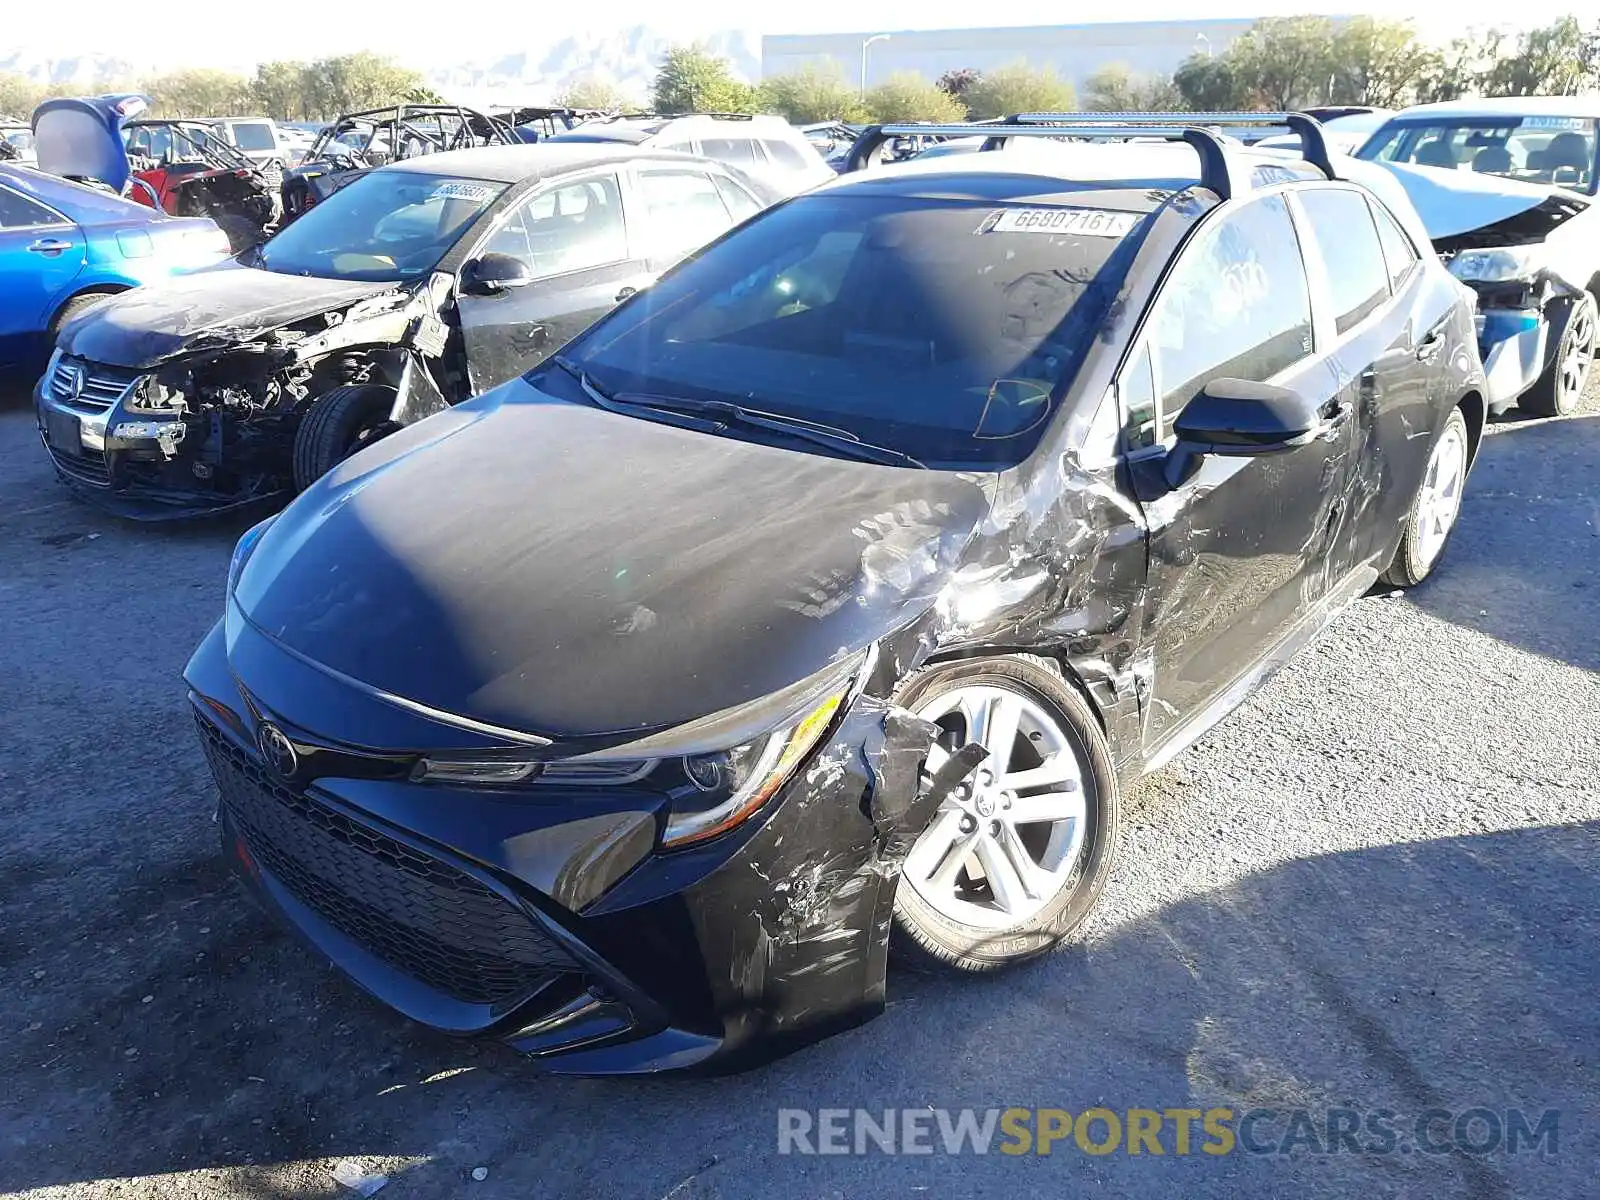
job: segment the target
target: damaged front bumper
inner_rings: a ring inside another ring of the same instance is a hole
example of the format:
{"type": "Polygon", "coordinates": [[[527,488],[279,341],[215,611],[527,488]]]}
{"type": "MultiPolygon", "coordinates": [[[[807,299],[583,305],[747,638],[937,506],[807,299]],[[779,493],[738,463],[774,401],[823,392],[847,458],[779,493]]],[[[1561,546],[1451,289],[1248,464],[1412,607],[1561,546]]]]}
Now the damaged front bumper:
{"type": "Polygon", "coordinates": [[[129,403],[142,374],[101,367],[86,370],[57,356],[36,385],[33,398],[40,437],[60,479],[76,494],[120,516],[138,520],[155,521],[209,516],[283,499],[288,492],[265,479],[248,480],[242,487],[221,473],[222,424],[206,415],[193,417],[132,410],[129,403]]]}
{"type": "Polygon", "coordinates": [[[938,790],[918,788],[931,726],[864,693],[775,798],[743,826],[702,844],[664,853],[658,843],[665,799],[634,788],[592,786],[515,791],[413,783],[410,758],[352,749],[378,723],[427,720],[357,694],[248,628],[236,634],[231,656],[220,623],[196,652],[185,673],[207,756],[219,785],[224,853],[239,874],[304,937],[370,993],[413,1019],[453,1034],[496,1038],[566,1074],[741,1069],[868,1020],[883,1010],[887,943],[900,862],[937,803],[938,790]],[[268,720],[289,737],[293,769],[274,753],[268,720]]]}

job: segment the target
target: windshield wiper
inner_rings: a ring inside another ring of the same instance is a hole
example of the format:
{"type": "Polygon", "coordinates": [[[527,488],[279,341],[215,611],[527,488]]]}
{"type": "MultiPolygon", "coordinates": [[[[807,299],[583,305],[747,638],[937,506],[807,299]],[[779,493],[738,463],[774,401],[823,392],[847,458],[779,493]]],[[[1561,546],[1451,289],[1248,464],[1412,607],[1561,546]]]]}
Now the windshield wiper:
{"type": "Polygon", "coordinates": [[[776,433],[830,449],[862,461],[926,469],[921,461],[898,450],[866,442],[847,430],[797,417],[749,409],[731,402],[656,395],[622,398],[600,390],[581,367],[560,355],[552,361],[576,378],[590,398],[600,407],[633,414],[656,413],[695,418],[709,423],[714,429],[737,425],[776,433]]]}
{"type": "Polygon", "coordinates": [[[620,399],[597,385],[583,369],[566,357],[558,355],[549,360],[573,377],[583,390],[587,399],[597,407],[612,412],[635,417],[651,417],[670,416],[672,424],[702,432],[717,432],[726,428],[725,422],[705,418],[697,414],[671,411],[620,399]]]}

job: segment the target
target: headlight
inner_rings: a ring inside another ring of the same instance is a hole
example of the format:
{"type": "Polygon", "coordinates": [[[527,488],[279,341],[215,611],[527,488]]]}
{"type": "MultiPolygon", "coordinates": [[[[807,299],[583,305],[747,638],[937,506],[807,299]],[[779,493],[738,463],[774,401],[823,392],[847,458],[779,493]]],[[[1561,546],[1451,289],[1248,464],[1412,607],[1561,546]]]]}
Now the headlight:
{"type": "Polygon", "coordinates": [[[234,549],[229,564],[227,580],[227,596],[231,598],[234,592],[241,573],[264,533],[277,518],[273,516],[251,527],[241,536],[234,549]]]}
{"type": "Polygon", "coordinates": [[[770,696],[613,749],[565,759],[551,759],[517,751],[424,758],[412,775],[413,781],[488,786],[528,783],[540,786],[617,786],[643,781],[669,794],[669,813],[661,839],[663,848],[676,849],[714,837],[743,823],[769,802],[824,736],[838,714],[853,697],[865,674],[869,655],[864,652],[770,696]]]}
{"type": "Polygon", "coordinates": [[[682,758],[683,771],[694,785],[695,791],[674,802],[661,840],[664,848],[674,848],[701,841],[736,827],[766,804],[823,736],[846,697],[848,685],[827,696],[790,723],[757,740],[720,752],[682,758]]]}
{"type": "Polygon", "coordinates": [[[1449,266],[1451,273],[1463,281],[1494,282],[1532,278],[1547,262],[1547,247],[1543,242],[1520,246],[1466,250],[1457,254],[1449,266]]]}
{"type": "Polygon", "coordinates": [[[161,384],[152,376],[147,375],[139,379],[124,403],[125,409],[131,412],[172,414],[182,411],[185,406],[182,393],[161,384]]]}

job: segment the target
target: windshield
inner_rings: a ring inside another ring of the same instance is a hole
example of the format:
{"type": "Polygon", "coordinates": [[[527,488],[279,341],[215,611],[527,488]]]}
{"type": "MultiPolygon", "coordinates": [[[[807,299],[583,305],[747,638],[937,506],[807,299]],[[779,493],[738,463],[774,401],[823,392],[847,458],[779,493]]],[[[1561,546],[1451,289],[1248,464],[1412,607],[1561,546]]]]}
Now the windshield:
{"type": "Polygon", "coordinates": [[[1597,142],[1596,119],[1533,115],[1522,117],[1471,117],[1394,121],[1382,128],[1358,151],[1359,158],[1449,169],[1469,170],[1528,182],[1561,186],[1590,195],[1595,191],[1597,142]]]}
{"type": "Polygon", "coordinates": [[[430,272],[453,245],[508,186],[502,183],[384,170],[365,175],[320,202],[260,247],[256,264],[274,272],[357,281],[399,282],[430,272]]]}
{"type": "MultiPolygon", "coordinates": [[[[563,359],[617,400],[711,400],[735,403],[752,411],[822,424],[932,465],[1000,468],[1020,462],[1037,443],[1116,295],[1144,214],[1061,205],[1023,207],[984,202],[833,193],[800,198],[741,227],[568,347],[563,359]]],[[[573,387],[546,371],[538,382],[567,397],[573,387]]],[[[724,431],[730,436],[757,436],[735,421],[724,431]]]]}
{"type": "Polygon", "coordinates": [[[271,126],[264,123],[235,123],[231,125],[234,142],[239,148],[251,151],[274,150],[276,145],[271,126]]]}

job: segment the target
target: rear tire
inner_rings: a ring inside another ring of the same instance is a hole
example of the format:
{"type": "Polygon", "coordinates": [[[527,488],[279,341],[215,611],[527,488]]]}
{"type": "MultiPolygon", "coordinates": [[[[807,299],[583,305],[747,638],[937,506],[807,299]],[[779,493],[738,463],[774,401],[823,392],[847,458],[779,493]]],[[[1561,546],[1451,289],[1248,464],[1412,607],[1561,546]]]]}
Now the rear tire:
{"type": "Polygon", "coordinates": [[[1416,495],[1405,519],[1404,532],[1394,558],[1379,580],[1390,586],[1405,588],[1417,585],[1429,576],[1442,555],[1459,514],[1461,497],[1470,463],[1470,440],[1465,417],[1459,408],[1452,411],[1430,451],[1430,456],[1416,495]]]}
{"type": "Polygon", "coordinates": [[[347,385],[334,388],[317,399],[306,412],[296,433],[293,455],[293,473],[296,490],[303,491],[339,463],[383,434],[395,397],[393,389],[369,385],[347,385]]]}
{"type": "Polygon", "coordinates": [[[1011,656],[940,664],[909,678],[895,702],[937,722],[945,730],[932,759],[969,741],[1010,741],[974,772],[972,794],[948,798],[908,854],[896,891],[891,949],[899,960],[915,967],[972,972],[990,972],[1046,954],[1077,932],[1097,901],[1111,870],[1119,818],[1118,785],[1105,737],[1090,705],[1049,663],[1033,657],[1011,656]],[[1020,784],[1023,772],[1033,773],[1040,782],[1020,784]],[[997,729],[1015,727],[1009,739],[997,729]]]}
{"type": "Polygon", "coordinates": [[[1522,411],[1537,416],[1550,417],[1568,415],[1575,409],[1587,385],[1596,348],[1597,311],[1595,298],[1585,291],[1574,301],[1552,363],[1529,390],[1518,399],[1517,404],[1522,411]]]}

